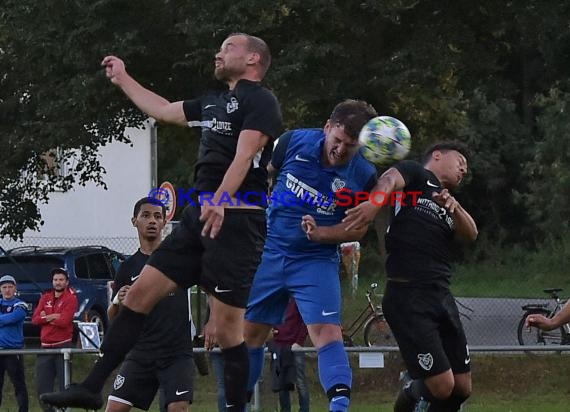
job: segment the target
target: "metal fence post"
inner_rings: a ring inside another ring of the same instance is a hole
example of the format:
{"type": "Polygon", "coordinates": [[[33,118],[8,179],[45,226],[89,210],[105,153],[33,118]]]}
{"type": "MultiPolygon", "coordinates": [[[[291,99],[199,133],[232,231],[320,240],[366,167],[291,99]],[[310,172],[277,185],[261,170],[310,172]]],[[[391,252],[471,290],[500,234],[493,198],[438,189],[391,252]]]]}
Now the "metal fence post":
{"type": "Polygon", "coordinates": [[[64,363],[64,385],[66,388],[70,385],[71,381],[71,354],[69,350],[63,349],[62,348],[64,363]]]}
{"type": "MultiPolygon", "coordinates": [[[[70,350],[66,349],[62,349],[62,353],[64,362],[64,374],[63,378],[64,382],[64,387],[66,388],[70,385],[71,381],[71,354],[70,350]]],[[[65,410],[66,412],[70,410],[71,409],[67,408],[65,410]]]]}

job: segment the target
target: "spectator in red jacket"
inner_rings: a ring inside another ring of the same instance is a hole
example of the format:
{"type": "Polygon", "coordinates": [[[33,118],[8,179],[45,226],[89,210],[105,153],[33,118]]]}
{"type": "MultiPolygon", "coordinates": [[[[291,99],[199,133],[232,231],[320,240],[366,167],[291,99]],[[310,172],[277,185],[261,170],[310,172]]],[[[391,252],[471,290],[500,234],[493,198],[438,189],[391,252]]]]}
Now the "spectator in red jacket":
{"type": "MultiPolygon", "coordinates": [[[[43,293],[37,307],[33,313],[32,322],[41,327],[41,347],[50,349],[72,347],[73,331],[73,322],[75,313],[78,309],[78,301],[73,289],[69,287],[69,277],[67,271],[61,267],[51,270],[53,288],[43,293]]],[[[36,369],[36,384],[38,396],[43,393],[54,391],[55,378],[58,378],[60,389],[64,389],[63,373],[64,369],[63,355],[58,354],[41,354],[37,356],[36,369]]],[[[53,412],[55,409],[39,401],[44,412],[53,412]]]]}

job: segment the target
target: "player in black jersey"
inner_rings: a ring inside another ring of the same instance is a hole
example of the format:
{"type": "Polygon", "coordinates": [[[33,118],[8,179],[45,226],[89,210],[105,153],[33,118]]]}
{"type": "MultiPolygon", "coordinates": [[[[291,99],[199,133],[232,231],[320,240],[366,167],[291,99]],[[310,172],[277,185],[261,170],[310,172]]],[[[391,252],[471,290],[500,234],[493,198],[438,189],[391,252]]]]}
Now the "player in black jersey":
{"type": "MultiPolygon", "coordinates": [[[[413,161],[402,161],[384,173],[373,190],[389,194],[394,191],[421,192],[415,203],[410,197],[402,199],[402,203],[394,207],[386,238],[388,257],[386,264],[388,280],[383,301],[384,312],[398,343],[410,377],[400,393],[395,406],[395,412],[428,411],[457,411],[471,393],[470,357],[465,335],[455,301],[449,289],[454,242],[474,242],[478,233],[475,221],[448,191],[459,185],[467,172],[467,152],[464,145],[448,142],[433,146],[426,152],[423,165],[413,161]]],[[[371,202],[366,202],[347,212],[345,222],[352,222],[348,227],[360,227],[372,221],[379,208],[371,202]]]]}
{"type": "MultiPolygon", "coordinates": [[[[271,155],[272,141],[280,134],[282,126],[279,103],[274,95],[260,84],[270,64],[270,51],[263,40],[246,34],[231,34],[223,43],[215,58],[215,77],[230,87],[226,92],[185,101],[171,102],[145,88],[127,74],[123,61],[113,55],[105,57],[102,63],[111,82],[117,86],[144,112],[161,122],[201,128],[200,149],[195,171],[195,188],[197,192],[214,192],[212,203],[190,205],[184,210],[181,222],[150,257],[139,278],[129,291],[122,309],[105,336],[101,349],[104,355],[94,366],[90,374],[81,384],[62,392],[43,395],[43,400],[56,406],[96,408],[102,403],[100,392],[106,379],[137,341],[145,319],[156,303],[175,289],[200,284],[210,295],[211,308],[217,341],[222,348],[225,367],[227,410],[242,412],[246,401],[246,387],[248,379],[248,354],[243,335],[244,314],[253,275],[260,261],[266,230],[264,208],[237,203],[236,193],[256,193],[260,196],[268,191],[266,167],[271,155]]],[[[250,203],[257,203],[250,197],[250,203]]]]}
{"type": "MultiPolygon", "coordinates": [[[[160,301],[149,314],[145,322],[144,328],[136,344],[126,357],[114,381],[113,390],[108,398],[106,412],[128,412],[132,407],[147,410],[152,402],[159,387],[163,390],[168,412],[186,412],[193,398],[193,368],[192,345],[189,318],[189,304],[187,290],[179,288],[160,301]]],[[[134,207],[132,223],[137,230],[140,246],[137,252],[122,263],[115,278],[114,285],[114,298],[108,309],[109,320],[115,318],[132,284],[136,282],[150,255],[161,243],[161,232],[165,225],[165,206],[152,204],[147,197],[138,201],[134,207]]]]}

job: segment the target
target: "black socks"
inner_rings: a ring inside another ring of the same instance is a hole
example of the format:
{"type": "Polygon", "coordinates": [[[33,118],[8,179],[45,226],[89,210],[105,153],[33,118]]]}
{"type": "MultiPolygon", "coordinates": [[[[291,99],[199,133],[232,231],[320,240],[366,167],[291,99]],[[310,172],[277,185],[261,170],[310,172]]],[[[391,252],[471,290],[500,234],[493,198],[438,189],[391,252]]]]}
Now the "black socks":
{"type": "Polygon", "coordinates": [[[226,408],[228,412],[243,412],[247,401],[247,387],[249,371],[249,356],[246,344],[243,341],[240,345],[222,350],[222,354],[225,362],[224,373],[224,378],[226,401],[226,408]]]}

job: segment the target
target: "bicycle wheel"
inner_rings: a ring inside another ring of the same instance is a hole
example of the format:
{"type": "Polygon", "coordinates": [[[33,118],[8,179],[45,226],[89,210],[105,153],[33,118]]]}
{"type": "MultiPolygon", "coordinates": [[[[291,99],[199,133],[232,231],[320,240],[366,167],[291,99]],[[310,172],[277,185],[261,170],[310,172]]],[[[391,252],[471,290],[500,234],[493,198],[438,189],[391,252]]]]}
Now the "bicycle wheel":
{"type": "Polygon", "coordinates": [[[525,324],[527,316],[531,314],[539,314],[547,317],[551,314],[546,310],[534,310],[523,313],[524,314],[518,325],[517,332],[518,340],[520,345],[558,345],[562,344],[564,333],[564,331],[562,327],[549,331],[543,331],[536,327],[526,327],[525,324]]]}
{"type": "Polygon", "coordinates": [[[375,346],[397,346],[397,343],[391,330],[383,315],[381,314],[375,314],[367,320],[364,326],[364,341],[366,345],[370,347],[375,346]]]}

